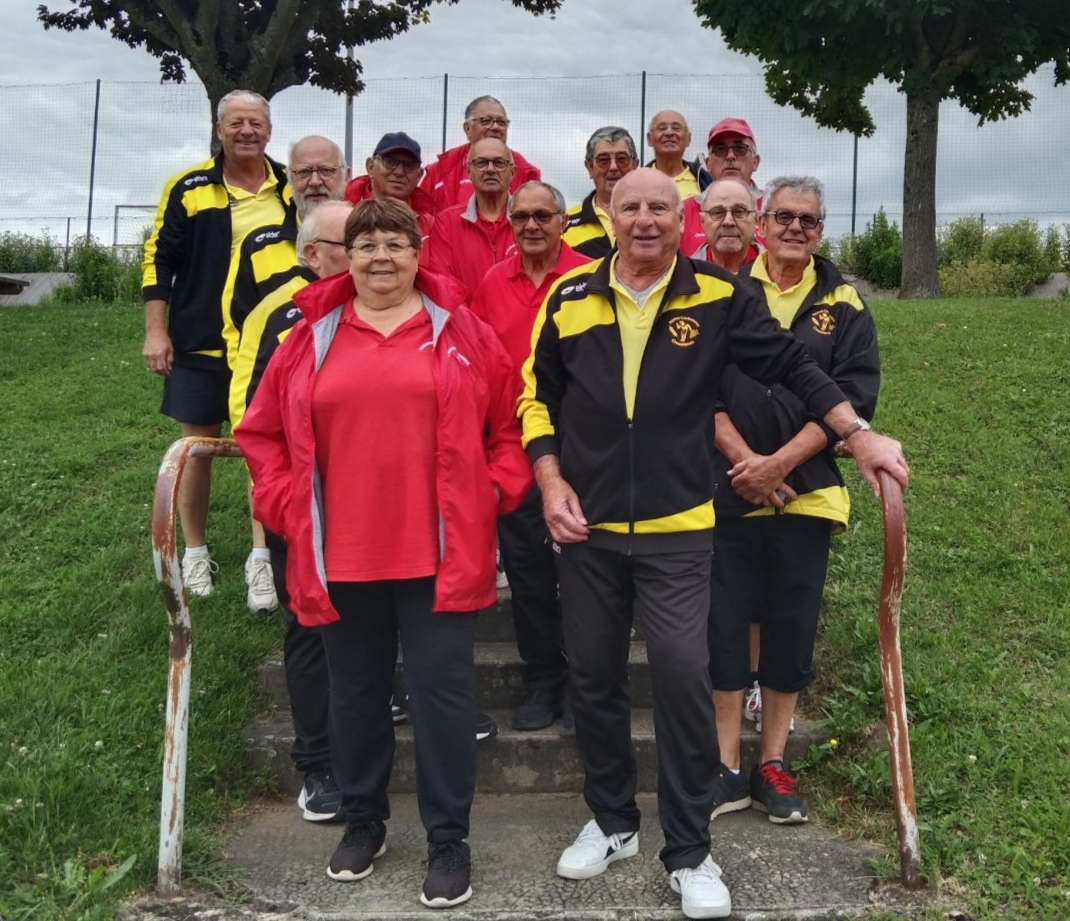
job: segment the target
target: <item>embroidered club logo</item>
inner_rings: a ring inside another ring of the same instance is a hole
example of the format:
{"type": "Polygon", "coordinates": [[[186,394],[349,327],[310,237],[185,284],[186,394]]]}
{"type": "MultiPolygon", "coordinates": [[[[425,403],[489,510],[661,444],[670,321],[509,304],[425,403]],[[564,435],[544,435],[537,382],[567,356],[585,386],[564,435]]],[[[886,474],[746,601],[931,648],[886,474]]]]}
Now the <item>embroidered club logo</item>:
{"type": "Polygon", "coordinates": [[[700,323],[692,317],[680,316],[670,321],[668,325],[669,334],[674,345],[685,348],[693,345],[699,336],[700,330],[700,323]]]}
{"type": "Polygon", "coordinates": [[[811,314],[811,321],[814,331],[820,335],[829,336],[834,332],[836,324],[834,318],[828,309],[822,309],[811,314]]]}

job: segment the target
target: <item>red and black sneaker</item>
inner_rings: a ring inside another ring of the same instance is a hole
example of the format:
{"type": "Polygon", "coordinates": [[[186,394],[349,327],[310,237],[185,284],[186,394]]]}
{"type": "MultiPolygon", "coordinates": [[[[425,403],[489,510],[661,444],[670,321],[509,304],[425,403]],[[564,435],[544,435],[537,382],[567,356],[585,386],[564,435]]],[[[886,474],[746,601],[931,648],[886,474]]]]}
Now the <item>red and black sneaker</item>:
{"type": "Polygon", "coordinates": [[[794,792],[796,780],[783,769],[782,761],[769,761],[753,769],[750,780],[750,791],[753,808],[766,812],[770,821],[777,824],[797,824],[807,822],[807,812],[805,803],[799,795],[794,792]]]}

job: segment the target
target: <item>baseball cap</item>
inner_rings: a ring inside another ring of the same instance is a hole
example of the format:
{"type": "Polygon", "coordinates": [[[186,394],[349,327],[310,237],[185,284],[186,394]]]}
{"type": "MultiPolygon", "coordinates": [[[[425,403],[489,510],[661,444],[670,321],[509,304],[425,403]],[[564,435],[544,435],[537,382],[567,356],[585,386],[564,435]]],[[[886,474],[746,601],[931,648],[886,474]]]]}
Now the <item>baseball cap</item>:
{"type": "Polygon", "coordinates": [[[707,146],[714,141],[716,137],[722,134],[737,134],[754,141],[755,137],[749,125],[745,120],[737,118],[725,118],[720,121],[711,128],[708,137],[707,146]]]}
{"type": "Polygon", "coordinates": [[[373,158],[397,151],[404,150],[413,154],[418,162],[422,162],[421,157],[421,150],[419,144],[404,132],[392,132],[384,135],[379,142],[373,153],[373,158]]]}

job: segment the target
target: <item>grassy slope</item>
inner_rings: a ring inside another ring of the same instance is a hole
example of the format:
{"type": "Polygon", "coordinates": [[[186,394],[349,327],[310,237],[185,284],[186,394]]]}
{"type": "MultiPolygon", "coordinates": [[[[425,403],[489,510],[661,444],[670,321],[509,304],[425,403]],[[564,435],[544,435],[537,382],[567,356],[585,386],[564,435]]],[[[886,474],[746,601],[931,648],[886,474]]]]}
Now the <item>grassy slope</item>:
{"type": "MultiPolygon", "coordinates": [[[[926,871],[974,918],[1063,918],[1070,914],[1070,805],[1065,794],[1070,778],[1070,572],[1069,408],[1070,305],[1062,301],[965,301],[876,305],[886,379],[876,424],[904,441],[915,475],[907,500],[910,546],[903,637],[926,871]]],[[[140,311],[124,306],[0,310],[0,384],[4,446],[0,454],[0,836],[0,918],[107,918],[117,893],[150,883],[154,874],[166,653],[165,619],[151,573],[148,506],[159,459],[176,432],[155,412],[160,383],[140,367],[140,311]],[[105,892],[109,870],[133,854],[138,862],[120,884],[105,892]]],[[[218,464],[210,537],[224,577],[215,596],[195,607],[194,687],[185,872],[208,882],[219,874],[213,831],[256,786],[241,764],[241,729],[255,707],[255,664],[279,642],[279,624],[245,613],[240,572],[247,545],[241,465],[225,459],[218,464]]],[[[879,567],[879,509],[856,481],[852,534],[837,546],[819,655],[822,678],[808,705],[825,710],[839,746],[829,758],[817,752],[803,782],[817,810],[847,831],[885,839],[894,855],[886,757],[866,736],[882,716],[874,621],[879,567]]]]}

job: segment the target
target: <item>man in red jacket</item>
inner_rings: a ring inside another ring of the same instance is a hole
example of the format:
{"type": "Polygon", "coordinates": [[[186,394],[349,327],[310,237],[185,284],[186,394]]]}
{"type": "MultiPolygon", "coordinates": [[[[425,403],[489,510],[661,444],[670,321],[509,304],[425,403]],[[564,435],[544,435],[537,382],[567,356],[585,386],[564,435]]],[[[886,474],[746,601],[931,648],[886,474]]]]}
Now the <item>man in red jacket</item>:
{"type": "MultiPolygon", "coordinates": [[[[524,697],[514,716],[514,729],[525,731],[545,728],[563,714],[565,731],[572,730],[571,711],[566,709],[564,690],[567,671],[554,557],[542,512],[542,495],[534,485],[517,510],[498,519],[499,548],[512,591],[512,608],[519,653],[525,664],[524,697]]],[[[518,392],[521,386],[521,369],[530,354],[531,331],[540,307],[553,284],[567,272],[590,261],[562,241],[567,206],[559,190],[538,180],[522,185],[509,202],[509,218],[518,251],[489,270],[470,301],[471,310],[493,328],[512,359],[518,392]]]]}
{"type": "Polygon", "coordinates": [[[366,175],[358,177],[349,182],[345,189],[345,199],[355,204],[367,199],[391,197],[405,202],[417,215],[421,232],[426,240],[434,220],[433,216],[434,206],[431,196],[418,186],[422,173],[421,149],[419,144],[405,132],[391,132],[383,136],[366,162],[366,175]]]}
{"type": "MultiPolygon", "coordinates": [[[[473,195],[473,183],[467,171],[471,145],[484,138],[492,138],[507,144],[510,121],[502,104],[492,96],[484,95],[472,100],[465,110],[465,119],[462,126],[468,142],[444,152],[429,166],[419,187],[433,198],[435,215],[453,206],[466,204],[473,195]]],[[[541,179],[541,171],[515,151],[513,157],[516,169],[511,180],[510,191],[514,191],[522,184],[528,181],[541,179]]]]}
{"type": "Polygon", "coordinates": [[[467,169],[476,194],[464,205],[457,205],[438,215],[421,257],[421,265],[434,272],[452,276],[466,285],[468,298],[474,293],[488,270],[516,249],[507,211],[510,184],[515,171],[512,153],[501,140],[485,138],[471,144],[467,169]]]}

